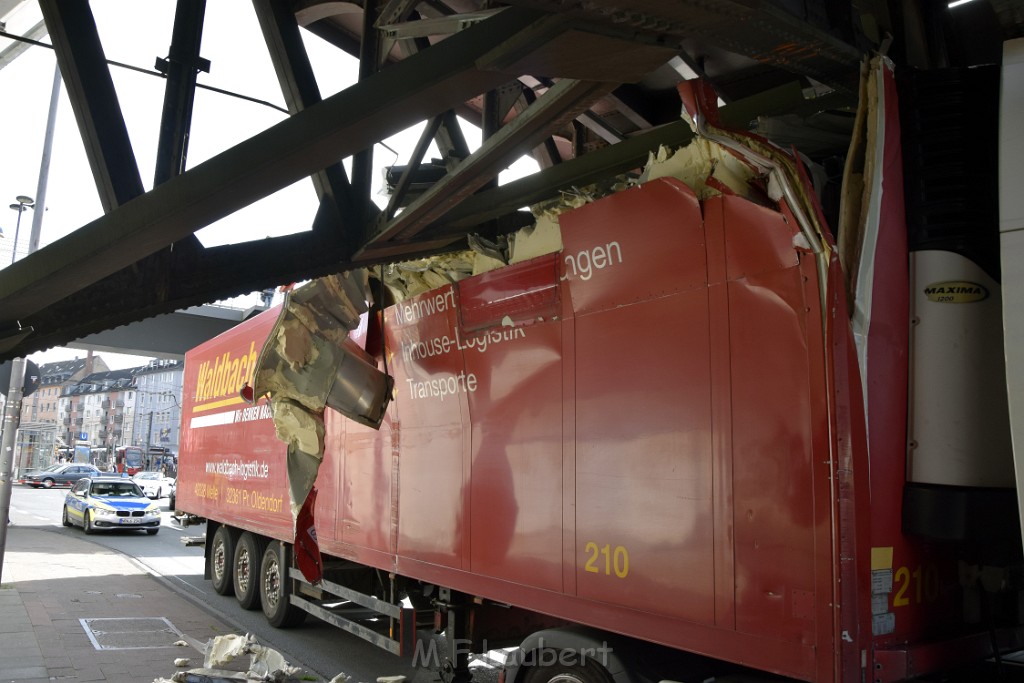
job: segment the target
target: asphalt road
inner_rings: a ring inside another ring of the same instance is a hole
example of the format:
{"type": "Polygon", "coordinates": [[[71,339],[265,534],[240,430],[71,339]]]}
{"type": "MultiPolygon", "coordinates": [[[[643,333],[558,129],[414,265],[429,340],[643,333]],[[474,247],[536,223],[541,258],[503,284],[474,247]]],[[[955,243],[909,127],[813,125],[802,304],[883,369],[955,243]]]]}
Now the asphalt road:
{"type": "MultiPolygon", "coordinates": [[[[252,633],[261,644],[274,648],[328,680],[342,671],[357,681],[374,681],[381,676],[403,675],[415,683],[429,683],[437,679],[434,673],[413,668],[409,662],[310,616],[302,626],[291,629],[276,629],[267,624],[260,610],[248,611],[241,608],[234,597],[218,595],[203,577],[203,546],[185,546],[181,539],[185,536],[202,536],[206,527],[199,526],[183,529],[172,521],[165,497],[161,501],[165,511],[161,531],[155,537],[131,530],[117,530],[84,537],[81,527],[64,528],[61,523],[62,506],[67,490],[47,490],[16,486],[12,492],[11,519],[15,525],[39,527],[41,533],[76,536],[123,553],[134,558],[153,574],[166,580],[179,592],[196,601],[236,628],[241,633],[252,633]]],[[[477,680],[494,680],[496,672],[480,670],[477,680]]]]}

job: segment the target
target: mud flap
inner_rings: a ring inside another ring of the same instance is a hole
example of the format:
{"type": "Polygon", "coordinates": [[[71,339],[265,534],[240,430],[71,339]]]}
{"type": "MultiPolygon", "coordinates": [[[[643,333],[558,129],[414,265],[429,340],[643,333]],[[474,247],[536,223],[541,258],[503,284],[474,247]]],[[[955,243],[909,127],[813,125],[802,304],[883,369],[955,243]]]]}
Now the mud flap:
{"type": "Polygon", "coordinates": [[[310,491],[299,512],[296,522],[295,553],[297,566],[307,581],[312,584],[318,584],[322,578],[322,561],[319,549],[315,527],[314,510],[317,494],[315,485],[310,491]]]}

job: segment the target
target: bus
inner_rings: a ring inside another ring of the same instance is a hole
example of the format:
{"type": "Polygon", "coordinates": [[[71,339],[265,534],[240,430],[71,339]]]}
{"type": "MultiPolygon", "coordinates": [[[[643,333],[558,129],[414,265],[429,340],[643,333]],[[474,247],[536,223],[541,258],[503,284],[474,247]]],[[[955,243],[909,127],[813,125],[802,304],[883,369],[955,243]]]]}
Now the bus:
{"type": "Polygon", "coordinates": [[[120,446],[115,449],[115,470],[119,473],[127,473],[130,477],[143,469],[143,448],[136,446],[120,446]]]}

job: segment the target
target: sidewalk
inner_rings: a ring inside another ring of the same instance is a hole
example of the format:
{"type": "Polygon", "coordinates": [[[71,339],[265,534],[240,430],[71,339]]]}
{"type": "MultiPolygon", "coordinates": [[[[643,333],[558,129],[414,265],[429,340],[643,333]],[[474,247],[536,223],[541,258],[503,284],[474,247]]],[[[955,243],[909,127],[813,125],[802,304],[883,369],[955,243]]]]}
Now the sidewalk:
{"type": "MultiPolygon", "coordinates": [[[[209,612],[163,584],[125,556],[82,539],[71,538],[30,527],[9,526],[0,591],[0,683],[49,683],[53,681],[103,681],[111,683],[150,683],[156,679],[169,679],[177,672],[203,667],[204,654],[197,649],[215,637],[237,632],[209,612]],[[189,659],[187,666],[174,666],[177,658],[189,659]],[[192,646],[173,645],[181,641],[191,642],[192,646]]],[[[245,672],[250,659],[246,655],[216,668],[245,672]]],[[[322,680],[316,676],[296,675],[303,680],[322,680]]]]}

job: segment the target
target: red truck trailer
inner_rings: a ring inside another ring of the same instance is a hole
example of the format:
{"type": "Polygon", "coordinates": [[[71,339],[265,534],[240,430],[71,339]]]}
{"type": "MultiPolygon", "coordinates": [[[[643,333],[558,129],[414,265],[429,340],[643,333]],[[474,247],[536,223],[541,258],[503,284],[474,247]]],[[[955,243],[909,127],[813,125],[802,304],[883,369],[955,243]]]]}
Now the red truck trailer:
{"type": "MultiPolygon", "coordinates": [[[[1020,538],[1014,490],[983,484],[970,489],[911,480],[907,457],[908,331],[872,332],[869,350],[858,349],[836,243],[802,192],[809,186],[793,173],[775,200],[721,193],[700,193],[676,178],[660,177],[560,214],[561,249],[427,291],[385,308],[378,331],[367,314],[352,336],[394,378],[393,396],[378,430],[325,410],[322,463],[316,476],[315,538],[323,558],[323,581],[310,585],[294,565],[295,518],[289,501],[286,445],[277,438],[270,403],[241,400],[279,313],[269,311],[192,350],[186,362],[177,508],[185,521],[206,521],[207,570],[214,587],[283,627],[312,614],[400,654],[430,659],[415,631],[427,624],[448,636],[447,678],[465,677],[467,652],[510,641],[520,646],[503,672],[505,683],[703,680],[900,681],[938,672],[947,675],[1024,645],[1020,608],[1020,538]],[[978,518],[979,499],[994,516],[1007,500],[1007,519],[978,518]]],[[[905,278],[906,246],[878,254],[878,277],[905,278]]],[[[906,299],[876,296],[874,316],[908,316],[906,299]]]]}

